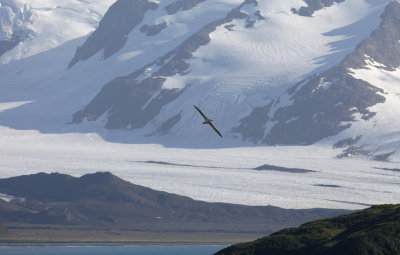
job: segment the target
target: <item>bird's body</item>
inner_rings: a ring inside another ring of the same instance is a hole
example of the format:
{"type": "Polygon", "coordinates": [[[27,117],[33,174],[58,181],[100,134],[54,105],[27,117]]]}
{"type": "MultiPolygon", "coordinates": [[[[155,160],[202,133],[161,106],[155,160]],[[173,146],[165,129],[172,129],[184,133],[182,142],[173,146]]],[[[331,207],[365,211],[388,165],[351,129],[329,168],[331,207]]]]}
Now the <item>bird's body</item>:
{"type": "Polygon", "coordinates": [[[216,133],[221,137],[222,137],[222,136],[218,129],[214,126],[212,122],[213,120],[208,118],[198,107],[194,106],[199,113],[201,114],[205,121],[204,120],[203,124],[207,124],[211,126],[216,133]]]}

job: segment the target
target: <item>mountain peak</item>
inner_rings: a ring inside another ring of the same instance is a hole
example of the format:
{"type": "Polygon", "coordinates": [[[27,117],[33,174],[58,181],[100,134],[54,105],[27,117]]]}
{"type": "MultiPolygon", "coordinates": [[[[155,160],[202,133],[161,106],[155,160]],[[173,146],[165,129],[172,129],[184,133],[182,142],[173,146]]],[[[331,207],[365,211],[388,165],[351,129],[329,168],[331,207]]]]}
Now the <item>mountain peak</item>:
{"type": "Polygon", "coordinates": [[[108,172],[100,172],[92,174],[88,174],[78,178],[67,175],[66,174],[54,173],[49,174],[41,172],[36,174],[14,177],[6,179],[0,179],[0,193],[4,193],[12,196],[37,199],[47,199],[53,201],[74,200],[82,197],[95,195],[91,191],[90,186],[101,186],[103,190],[101,194],[118,186],[126,183],[117,177],[108,172]]]}
{"type": "MultiPolygon", "coordinates": [[[[376,82],[359,79],[351,73],[353,69],[367,69],[370,62],[379,63],[381,69],[392,73],[400,64],[399,1],[374,1],[314,0],[300,1],[236,0],[232,1],[178,0],[159,1],[147,0],[108,0],[101,5],[110,7],[104,16],[105,6],[99,12],[91,7],[99,5],[95,0],[79,2],[83,5],[75,9],[72,2],[60,8],[39,8],[36,1],[32,1],[32,9],[48,26],[61,10],[64,15],[56,24],[70,29],[60,34],[57,28],[48,31],[37,30],[43,41],[32,40],[23,44],[20,50],[11,51],[3,57],[4,71],[0,77],[2,101],[7,102],[31,100],[26,104],[0,112],[2,125],[15,129],[38,130],[42,133],[98,133],[107,141],[129,143],[156,143],[173,147],[206,148],[280,144],[307,145],[328,140],[333,144],[359,136],[368,137],[372,131],[358,128],[352,134],[339,138],[357,122],[374,122],[377,114],[392,112],[389,107],[374,108],[387,101],[378,76],[376,82]],[[192,112],[194,103],[214,118],[225,139],[216,140],[208,130],[197,124],[201,120],[192,112]],[[23,56],[32,56],[22,66],[13,60],[23,56]],[[75,22],[65,22],[71,13],[78,17],[75,22]],[[47,68],[38,68],[43,61],[52,73],[46,74],[47,68]],[[59,43],[55,50],[44,42],[59,43]],[[85,29],[76,29],[81,22],[86,24],[85,29]],[[31,44],[44,50],[31,50],[31,44]],[[69,61],[70,69],[64,70],[69,61]],[[97,29],[88,35],[97,24],[97,29]]],[[[380,143],[375,149],[385,147],[380,143]]]]}
{"type": "Polygon", "coordinates": [[[118,0],[111,6],[104,16],[95,32],[91,34],[83,45],[78,47],[74,56],[69,65],[70,68],[79,61],[88,59],[97,53],[102,50],[104,59],[108,58],[122,48],[127,40],[127,36],[131,30],[137,26],[143,19],[145,12],[158,8],[158,4],[147,0],[118,0]]]}
{"type": "Polygon", "coordinates": [[[385,102],[386,98],[384,90],[372,82],[353,77],[353,69],[367,69],[369,61],[376,62],[379,68],[389,71],[393,71],[400,66],[400,3],[392,1],[386,7],[382,15],[379,27],[371,32],[369,36],[360,42],[354,51],[349,54],[337,65],[323,72],[312,75],[292,86],[282,98],[289,98],[293,103],[277,109],[271,105],[265,110],[273,113],[273,117],[266,120],[274,123],[265,138],[266,143],[279,144],[312,144],[329,137],[333,137],[352,127],[357,121],[372,121],[377,112],[371,107],[385,102]]]}
{"type": "Polygon", "coordinates": [[[386,6],[385,10],[381,16],[381,22],[378,29],[371,32],[370,36],[360,43],[354,52],[350,54],[343,60],[342,65],[348,68],[364,68],[368,65],[366,61],[371,60],[381,64],[381,68],[382,68],[388,71],[393,71],[400,66],[400,2],[392,1],[386,6]]]}
{"type": "Polygon", "coordinates": [[[81,180],[85,182],[96,184],[105,183],[110,183],[115,180],[120,179],[117,177],[109,172],[95,172],[97,173],[83,175],[80,179],[81,180]]]}

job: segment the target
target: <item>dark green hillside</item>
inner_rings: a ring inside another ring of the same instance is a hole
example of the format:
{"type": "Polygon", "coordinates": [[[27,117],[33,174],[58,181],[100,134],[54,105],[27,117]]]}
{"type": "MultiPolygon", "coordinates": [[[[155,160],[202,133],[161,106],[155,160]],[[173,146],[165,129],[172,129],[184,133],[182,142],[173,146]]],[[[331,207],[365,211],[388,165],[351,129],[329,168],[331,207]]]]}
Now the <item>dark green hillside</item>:
{"type": "Polygon", "coordinates": [[[253,242],[243,243],[231,246],[217,253],[217,255],[256,255],[260,254],[283,255],[328,255],[339,254],[344,255],[348,254],[361,255],[394,255],[400,254],[400,205],[380,205],[346,215],[339,216],[318,220],[304,224],[297,228],[292,228],[284,229],[269,236],[257,240],[253,242]]]}

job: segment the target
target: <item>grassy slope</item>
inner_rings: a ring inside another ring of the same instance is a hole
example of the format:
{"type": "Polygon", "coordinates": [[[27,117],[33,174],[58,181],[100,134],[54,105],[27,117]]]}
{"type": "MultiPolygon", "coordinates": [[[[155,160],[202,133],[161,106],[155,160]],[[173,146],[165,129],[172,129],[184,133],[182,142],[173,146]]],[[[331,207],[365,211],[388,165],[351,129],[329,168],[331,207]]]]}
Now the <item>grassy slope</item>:
{"type": "Polygon", "coordinates": [[[227,248],[217,253],[219,255],[228,254],[232,255],[269,254],[279,255],[294,254],[298,255],[335,254],[355,254],[359,255],[388,254],[400,254],[400,205],[379,205],[350,214],[318,220],[304,224],[297,228],[292,228],[284,229],[269,236],[257,240],[253,242],[238,244],[227,248]]]}

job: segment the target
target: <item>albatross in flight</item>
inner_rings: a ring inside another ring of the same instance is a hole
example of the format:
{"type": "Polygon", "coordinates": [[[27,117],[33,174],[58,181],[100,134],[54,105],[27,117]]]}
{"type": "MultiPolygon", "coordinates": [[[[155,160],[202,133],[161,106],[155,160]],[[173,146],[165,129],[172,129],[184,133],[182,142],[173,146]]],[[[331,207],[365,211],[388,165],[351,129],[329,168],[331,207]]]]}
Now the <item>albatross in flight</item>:
{"type": "Polygon", "coordinates": [[[221,137],[223,136],[221,134],[217,129],[212,123],[213,120],[209,119],[198,107],[194,106],[196,109],[202,116],[205,120],[202,124],[209,124],[217,134],[221,137]]]}

